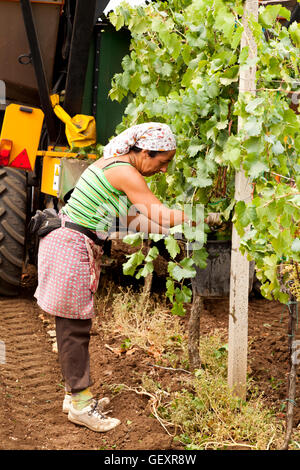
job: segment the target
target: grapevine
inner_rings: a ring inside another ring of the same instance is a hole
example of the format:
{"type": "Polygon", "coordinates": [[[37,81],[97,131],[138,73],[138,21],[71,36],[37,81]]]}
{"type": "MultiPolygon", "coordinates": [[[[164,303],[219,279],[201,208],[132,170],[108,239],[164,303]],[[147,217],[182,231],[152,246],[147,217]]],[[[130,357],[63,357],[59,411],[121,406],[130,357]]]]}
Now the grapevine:
{"type": "MultiPolygon", "coordinates": [[[[300,263],[300,238],[296,228],[300,217],[300,122],[298,110],[300,82],[299,77],[300,25],[293,23],[288,29],[276,20],[278,16],[289,20],[290,12],[280,5],[260,6],[258,22],[250,18],[250,27],[257,46],[256,71],[256,91],[239,94],[238,80],[241,68],[252,65],[247,47],[241,48],[243,2],[239,0],[171,0],[154,2],[144,7],[133,8],[124,3],[110,15],[110,20],[117,30],[125,26],[130,30],[132,37],[130,52],[122,61],[123,72],[114,76],[110,93],[111,100],[127,100],[127,105],[122,121],[116,129],[116,134],[132,125],[147,121],[167,122],[177,137],[177,151],[175,159],[167,174],[149,178],[149,186],[164,204],[180,208],[193,202],[189,216],[195,219],[197,206],[204,207],[204,218],[212,212],[221,214],[224,230],[218,234],[230,238],[231,222],[235,226],[241,238],[241,251],[247,254],[249,260],[254,260],[263,296],[287,303],[290,295],[282,291],[277,268],[283,263],[300,263]],[[234,201],[234,175],[242,167],[253,188],[252,201],[234,201]],[[243,130],[238,132],[238,118],[243,119],[243,130]]],[[[204,245],[211,233],[209,226],[203,222],[202,247],[178,261],[178,241],[172,235],[163,241],[171,257],[168,268],[167,295],[173,303],[173,313],[184,314],[184,305],[191,297],[191,292],[184,281],[196,275],[194,265],[205,268],[207,253],[204,245]]],[[[141,260],[144,268],[140,269],[138,256],[126,263],[131,274],[147,275],[151,268],[150,261],[141,260]]],[[[194,242],[196,231],[185,225],[183,233],[187,242],[194,242]]]]}

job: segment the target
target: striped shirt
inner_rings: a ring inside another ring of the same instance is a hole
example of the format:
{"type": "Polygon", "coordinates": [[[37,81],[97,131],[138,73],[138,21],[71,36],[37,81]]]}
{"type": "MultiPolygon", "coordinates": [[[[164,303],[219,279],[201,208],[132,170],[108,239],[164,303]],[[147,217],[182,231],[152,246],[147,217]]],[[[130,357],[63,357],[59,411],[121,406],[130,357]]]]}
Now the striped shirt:
{"type": "MultiPolygon", "coordinates": [[[[72,221],[87,228],[98,232],[103,231],[107,232],[113,227],[118,217],[127,215],[129,207],[132,205],[125,193],[113,187],[106,178],[103,170],[94,164],[92,164],[84,171],[78,180],[69,200],[66,205],[62,208],[62,212],[68,215],[72,221]]],[[[127,165],[130,163],[124,162],[118,162],[108,165],[110,168],[118,165],[127,165]]]]}

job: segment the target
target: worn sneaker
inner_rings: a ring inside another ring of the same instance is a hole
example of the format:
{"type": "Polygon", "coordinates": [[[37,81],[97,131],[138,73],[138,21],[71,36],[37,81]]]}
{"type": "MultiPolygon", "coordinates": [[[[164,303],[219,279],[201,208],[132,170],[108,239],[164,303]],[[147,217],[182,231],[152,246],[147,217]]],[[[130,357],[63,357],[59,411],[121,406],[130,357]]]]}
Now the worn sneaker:
{"type": "MultiPolygon", "coordinates": [[[[67,414],[69,412],[71,401],[72,403],[72,398],[70,394],[66,394],[64,398],[63,405],[62,410],[63,408],[63,412],[67,414]]],[[[102,410],[110,403],[110,399],[107,397],[103,397],[103,398],[98,400],[98,408],[102,410]]]]}
{"type": "Polygon", "coordinates": [[[98,404],[98,400],[93,400],[93,403],[86,407],[80,410],[75,409],[71,403],[69,408],[68,419],[72,422],[76,424],[85,426],[90,429],[96,432],[106,432],[114,428],[120,424],[120,420],[116,418],[112,418],[108,417],[99,409],[98,404]]]}

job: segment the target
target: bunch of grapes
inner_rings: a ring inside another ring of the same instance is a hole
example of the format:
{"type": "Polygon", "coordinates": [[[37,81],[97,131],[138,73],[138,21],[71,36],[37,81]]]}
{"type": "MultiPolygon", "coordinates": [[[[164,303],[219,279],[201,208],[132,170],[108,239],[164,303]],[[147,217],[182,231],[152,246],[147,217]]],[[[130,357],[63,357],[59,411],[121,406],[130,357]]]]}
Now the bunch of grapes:
{"type": "Polygon", "coordinates": [[[294,262],[289,264],[284,264],[281,269],[281,275],[283,275],[285,280],[285,284],[288,289],[290,293],[296,300],[298,303],[300,300],[300,268],[298,264],[294,262]]]}

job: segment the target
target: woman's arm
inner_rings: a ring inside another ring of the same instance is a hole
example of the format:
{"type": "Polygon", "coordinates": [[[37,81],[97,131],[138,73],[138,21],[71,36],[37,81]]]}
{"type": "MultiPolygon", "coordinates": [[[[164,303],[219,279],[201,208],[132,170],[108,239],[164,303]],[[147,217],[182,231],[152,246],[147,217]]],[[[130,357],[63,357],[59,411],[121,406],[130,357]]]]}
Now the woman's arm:
{"type": "Polygon", "coordinates": [[[142,213],[135,215],[130,215],[126,217],[120,217],[121,224],[127,227],[129,231],[138,232],[142,232],[146,234],[152,233],[161,234],[169,234],[169,229],[165,227],[159,225],[146,217],[142,213]]]}
{"type": "MultiPolygon", "coordinates": [[[[142,215],[159,226],[161,227],[168,228],[178,225],[189,220],[182,210],[170,209],[163,204],[161,202],[151,191],[148,187],[144,178],[134,167],[126,167],[126,169],[122,169],[122,172],[114,173],[110,170],[109,178],[109,182],[116,188],[124,192],[130,201],[142,215]]],[[[143,223],[145,223],[145,219],[143,219],[143,223]]]]}

